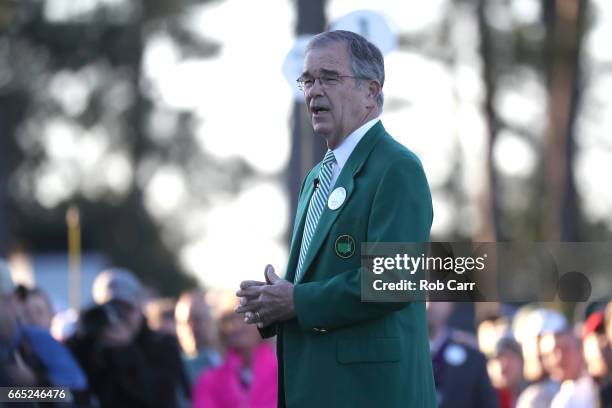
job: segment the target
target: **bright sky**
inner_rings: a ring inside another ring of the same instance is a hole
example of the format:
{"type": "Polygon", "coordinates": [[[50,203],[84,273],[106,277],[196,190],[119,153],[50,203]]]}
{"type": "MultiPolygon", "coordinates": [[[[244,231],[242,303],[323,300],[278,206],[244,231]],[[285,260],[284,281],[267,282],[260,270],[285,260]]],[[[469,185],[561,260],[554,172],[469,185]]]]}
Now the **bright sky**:
{"type": "MultiPolygon", "coordinates": [[[[261,278],[264,266],[271,262],[281,274],[288,255],[283,238],[289,221],[288,198],[279,176],[288,164],[290,148],[289,118],[292,105],[292,92],[281,73],[281,65],[293,41],[293,7],[289,1],[279,0],[271,2],[277,16],[264,24],[251,17],[261,11],[258,3],[245,0],[229,0],[198,7],[186,14],[185,23],[195,32],[222,44],[218,57],[207,59],[180,59],[177,45],[165,34],[153,35],[146,44],[143,72],[153,81],[154,93],[162,104],[174,109],[189,109],[197,114],[196,134],[200,149],[220,160],[243,159],[261,175],[261,179],[247,186],[236,195],[215,200],[211,209],[204,214],[199,228],[190,228],[191,241],[180,250],[180,258],[185,268],[210,286],[236,288],[240,280],[261,278]]],[[[162,169],[157,170],[146,190],[147,204],[152,212],[161,216],[178,211],[185,206],[186,198],[178,168],[162,169]]],[[[187,216],[181,222],[190,223],[187,216]]]]}

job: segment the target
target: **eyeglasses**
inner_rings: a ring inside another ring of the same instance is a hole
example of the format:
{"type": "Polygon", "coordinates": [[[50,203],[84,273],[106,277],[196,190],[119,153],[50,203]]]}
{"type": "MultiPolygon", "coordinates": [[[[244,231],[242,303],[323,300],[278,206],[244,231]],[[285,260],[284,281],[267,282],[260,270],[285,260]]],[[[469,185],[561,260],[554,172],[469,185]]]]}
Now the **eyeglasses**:
{"type": "Polygon", "coordinates": [[[325,74],[318,77],[304,76],[301,77],[296,80],[298,88],[303,91],[308,90],[314,86],[316,80],[318,79],[321,86],[326,87],[335,86],[340,82],[341,78],[345,78],[366,79],[366,78],[348,75],[325,74]]]}

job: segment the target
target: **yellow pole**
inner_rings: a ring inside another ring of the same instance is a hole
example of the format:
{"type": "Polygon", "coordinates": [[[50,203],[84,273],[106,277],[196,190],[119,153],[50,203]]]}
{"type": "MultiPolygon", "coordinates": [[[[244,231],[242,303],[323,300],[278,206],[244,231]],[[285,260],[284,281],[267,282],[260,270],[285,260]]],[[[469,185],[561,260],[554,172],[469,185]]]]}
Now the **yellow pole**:
{"type": "Polygon", "coordinates": [[[66,219],[68,231],[68,246],[69,268],[69,304],[75,311],[79,311],[80,307],[80,285],[81,253],[81,233],[80,216],[78,208],[74,205],[71,205],[68,209],[66,215],[66,219]]]}

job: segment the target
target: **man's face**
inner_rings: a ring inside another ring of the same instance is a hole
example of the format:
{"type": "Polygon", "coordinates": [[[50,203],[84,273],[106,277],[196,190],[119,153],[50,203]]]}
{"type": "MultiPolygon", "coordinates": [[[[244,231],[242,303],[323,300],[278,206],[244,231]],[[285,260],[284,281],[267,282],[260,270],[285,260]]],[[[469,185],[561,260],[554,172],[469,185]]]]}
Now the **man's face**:
{"type": "Polygon", "coordinates": [[[509,349],[505,349],[501,351],[493,358],[488,361],[488,372],[495,387],[500,388],[508,388],[515,389],[520,386],[522,380],[523,368],[523,361],[520,355],[509,349]]]}
{"type": "Polygon", "coordinates": [[[261,338],[255,325],[250,325],[245,323],[242,316],[232,310],[221,314],[219,321],[220,335],[224,346],[231,349],[240,351],[245,350],[254,350],[261,341],[261,338]]]}
{"type": "Polygon", "coordinates": [[[25,312],[27,319],[30,324],[45,328],[50,328],[53,315],[52,307],[44,296],[40,294],[32,294],[27,299],[25,303],[25,312]]]}
{"type": "Polygon", "coordinates": [[[144,323],[144,317],[139,303],[120,300],[113,300],[108,303],[112,309],[116,314],[128,335],[133,339],[141,329],[144,323]]]}
{"type": "Polygon", "coordinates": [[[329,148],[336,148],[347,135],[367,121],[368,114],[375,106],[375,99],[369,94],[367,81],[358,86],[354,77],[346,44],[342,42],[337,42],[318,48],[314,48],[306,53],[303,77],[318,78],[322,76],[341,76],[337,84],[324,86],[318,79],[314,82],[313,86],[304,92],[306,105],[315,133],[323,136],[326,140],[329,148]]]}
{"type": "Polygon", "coordinates": [[[540,341],[540,346],[542,353],[544,366],[548,369],[552,378],[558,381],[562,381],[570,379],[573,380],[577,379],[581,374],[583,363],[580,344],[570,333],[558,333],[556,334],[547,334],[543,336],[540,341]]]}
{"type": "Polygon", "coordinates": [[[198,349],[207,346],[212,346],[216,339],[216,329],[211,314],[210,307],[202,296],[191,296],[193,297],[181,299],[177,305],[176,310],[177,335],[184,350],[188,353],[196,353],[198,349]]]}

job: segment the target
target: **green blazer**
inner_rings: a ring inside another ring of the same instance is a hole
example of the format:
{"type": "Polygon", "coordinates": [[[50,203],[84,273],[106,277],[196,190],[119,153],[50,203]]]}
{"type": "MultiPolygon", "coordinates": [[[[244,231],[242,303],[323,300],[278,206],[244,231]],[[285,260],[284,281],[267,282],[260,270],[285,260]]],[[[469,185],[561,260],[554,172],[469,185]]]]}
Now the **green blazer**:
{"type": "MultiPolygon", "coordinates": [[[[392,138],[379,120],[366,134],[358,144],[343,168],[333,189],[344,186],[347,198],[337,210],[331,210],[327,205],[322,214],[303,265],[301,280],[294,287],[295,318],[261,330],[265,338],[277,334],[277,352],[279,360],[279,407],[434,407],[436,399],[429,346],[424,303],[387,303],[361,302],[360,247],[362,242],[428,242],[433,215],[430,191],[421,163],[415,155],[392,138]],[[334,248],[336,239],[342,235],[350,235],[355,241],[355,253],[348,257],[340,257],[334,248]]],[[[308,174],[301,188],[286,275],[288,281],[293,283],[307,211],[321,162],[308,174]]]]}

